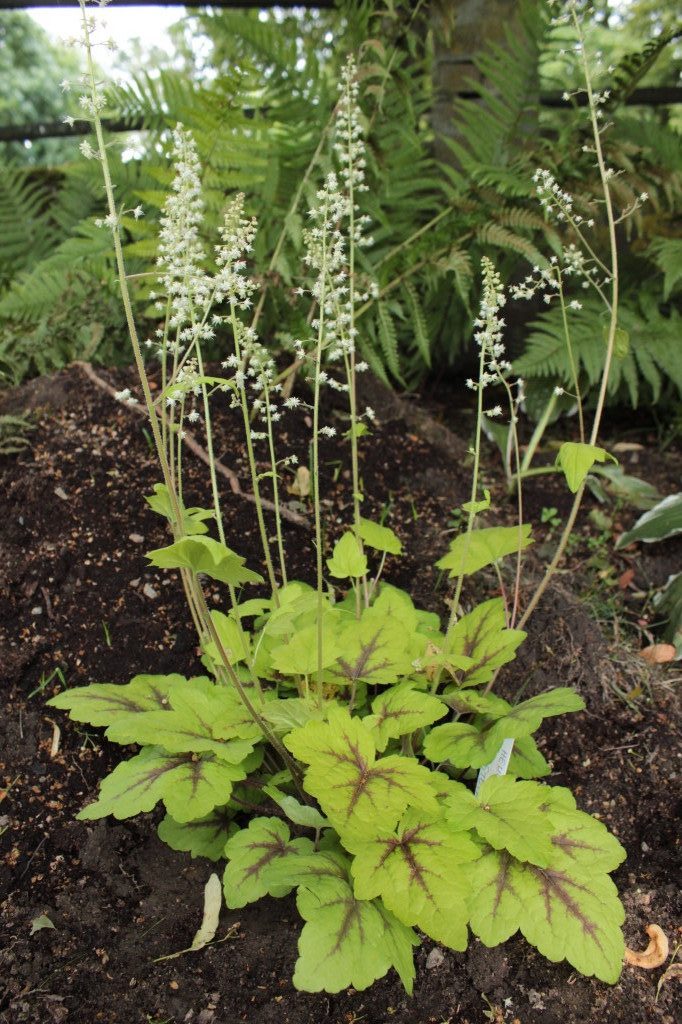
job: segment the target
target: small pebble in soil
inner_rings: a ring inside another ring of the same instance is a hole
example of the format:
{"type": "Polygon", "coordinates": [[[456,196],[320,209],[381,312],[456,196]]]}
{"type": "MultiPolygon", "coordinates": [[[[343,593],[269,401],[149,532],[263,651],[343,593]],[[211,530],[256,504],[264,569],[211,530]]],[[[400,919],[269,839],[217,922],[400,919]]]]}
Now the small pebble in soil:
{"type": "Polygon", "coordinates": [[[426,961],[426,969],[431,970],[436,969],[442,965],[445,958],[443,952],[438,947],[434,947],[429,954],[426,961]]]}
{"type": "Polygon", "coordinates": [[[155,589],[150,583],[146,583],[143,588],[143,594],[148,598],[152,600],[156,599],[158,597],[158,593],[155,589]]]}
{"type": "Polygon", "coordinates": [[[133,532],[129,534],[128,538],[131,542],[136,544],[140,544],[144,543],[144,536],[138,533],[133,532]]]}
{"type": "Polygon", "coordinates": [[[34,616],[38,616],[42,614],[43,610],[41,606],[36,606],[31,609],[31,614],[34,616]]]}

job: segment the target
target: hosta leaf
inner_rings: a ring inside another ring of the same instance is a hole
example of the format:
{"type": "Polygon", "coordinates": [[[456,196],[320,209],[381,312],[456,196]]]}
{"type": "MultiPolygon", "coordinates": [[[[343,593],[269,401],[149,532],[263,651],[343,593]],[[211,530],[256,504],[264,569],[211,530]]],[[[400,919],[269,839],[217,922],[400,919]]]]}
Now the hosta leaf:
{"type": "MultiPolygon", "coordinates": [[[[214,518],[214,510],[208,510],[197,507],[182,509],[182,533],[186,535],[198,535],[207,533],[208,529],[205,521],[214,518]]],[[[165,518],[170,522],[175,518],[168,490],[165,484],[157,483],[153,488],[154,494],[144,498],[153,511],[165,518]]]]}
{"type": "Polygon", "coordinates": [[[283,741],[297,759],[309,765],[305,778],[305,789],[319,800],[322,810],[341,834],[366,833],[367,829],[377,827],[393,828],[407,807],[412,805],[436,812],[437,806],[433,790],[429,782],[430,772],[413,758],[395,755],[377,759],[375,744],[370,730],[344,709],[334,708],[329,712],[328,722],[310,722],[305,727],[292,731],[283,741]]]}
{"type": "Polygon", "coordinates": [[[340,579],[363,577],[367,572],[367,560],[354,533],[346,532],[335,545],[332,557],[327,560],[327,566],[331,575],[340,579]]]}
{"type": "Polygon", "coordinates": [[[244,768],[214,758],[210,755],[201,757],[191,754],[171,754],[158,747],[145,747],[138,755],[121,763],[102,781],[98,800],[83,809],[77,817],[86,820],[99,819],[110,814],[120,820],[152,809],[162,799],[169,814],[177,821],[184,822],[204,817],[216,806],[223,806],[229,800],[233,783],[246,777],[244,768]]]}
{"type": "Polygon", "coordinates": [[[503,598],[493,598],[479,605],[459,620],[448,633],[445,648],[446,654],[467,656],[472,659],[474,663],[456,675],[460,686],[472,686],[487,682],[492,678],[497,669],[514,658],[516,650],[526,635],[523,631],[506,628],[503,598]]]}
{"type": "Polygon", "coordinates": [[[390,739],[407,735],[436,721],[447,713],[447,706],[435,697],[415,689],[412,682],[404,682],[397,686],[389,687],[372,702],[372,714],[363,718],[363,724],[372,730],[377,750],[382,752],[390,739]]]}
{"type": "Polygon", "coordinates": [[[241,704],[237,694],[231,689],[208,683],[200,688],[189,686],[172,688],[168,697],[169,710],[145,712],[122,717],[107,729],[107,738],[118,743],[158,744],[171,753],[190,753],[211,752],[222,759],[235,764],[244,760],[260,737],[260,731],[241,704]]]}
{"type": "Polygon", "coordinates": [[[202,536],[190,536],[165,547],[148,552],[147,557],[152,565],[162,568],[187,568],[196,573],[203,573],[216,580],[237,586],[247,583],[260,583],[264,581],[261,576],[245,567],[243,558],[213,538],[202,536]]]}
{"type": "Polygon", "coordinates": [[[168,705],[168,695],[171,689],[180,686],[192,685],[196,680],[186,680],[182,675],[137,675],[129,683],[124,685],[104,683],[69,689],[48,700],[47,705],[69,711],[71,719],[97,726],[107,726],[123,717],[153,710],[164,710],[168,705]]]}
{"type": "Polygon", "coordinates": [[[402,543],[392,529],[378,524],[361,516],[359,528],[360,537],[367,546],[379,551],[397,555],[402,554],[402,543]]]}
{"type": "Polygon", "coordinates": [[[375,606],[365,610],[359,620],[351,619],[341,630],[338,643],[339,653],[343,652],[326,674],[326,680],[337,684],[356,685],[361,679],[369,684],[382,685],[395,683],[399,676],[411,673],[414,657],[411,648],[413,638],[405,629],[401,619],[393,617],[384,608],[375,606]]]}
{"type": "Polygon", "coordinates": [[[642,515],[637,521],[632,529],[623,534],[617,542],[616,547],[620,548],[635,541],[640,541],[648,543],[667,539],[682,532],[682,492],[668,496],[642,515]]]}
{"type": "Polygon", "coordinates": [[[160,823],[157,830],[160,839],[174,850],[190,852],[192,858],[202,856],[217,862],[223,857],[226,842],[238,829],[227,808],[216,808],[204,817],[194,821],[179,822],[167,814],[160,823]]]}
{"type": "Polygon", "coordinates": [[[407,991],[411,994],[414,975],[412,947],[420,943],[410,928],[404,925],[379,902],[356,899],[349,883],[344,879],[327,873],[317,877],[311,876],[298,888],[297,905],[300,914],[306,922],[298,942],[299,955],[293,978],[294,987],[307,992],[338,992],[351,986],[359,991],[366,989],[392,967],[396,968],[407,991]]]}
{"type": "Polygon", "coordinates": [[[491,527],[474,530],[470,533],[463,533],[456,536],[450,544],[449,552],[436,563],[437,568],[449,570],[451,578],[475,573],[484,567],[493,564],[503,557],[524,549],[533,543],[530,534],[532,528],[530,524],[525,524],[520,527],[491,527]]]}
{"type": "Polygon", "coordinates": [[[572,688],[562,687],[547,691],[511,707],[507,714],[497,720],[490,728],[490,733],[498,744],[505,738],[514,738],[528,736],[537,730],[545,718],[582,710],[586,707],[584,701],[572,688]]]}
{"type": "Polygon", "coordinates": [[[381,896],[386,907],[406,924],[417,926],[433,938],[454,949],[463,950],[467,944],[467,934],[469,882],[465,865],[476,858],[478,850],[466,834],[453,832],[447,825],[411,808],[406,812],[396,833],[382,830],[372,838],[348,842],[348,847],[355,855],[352,867],[356,895],[363,900],[381,896]]]}
{"type": "Polygon", "coordinates": [[[624,953],[624,944],[621,927],[625,914],[610,876],[597,868],[553,866],[542,868],[516,860],[506,852],[498,852],[487,848],[473,870],[471,928],[487,946],[493,946],[503,942],[519,929],[528,941],[549,959],[555,962],[565,959],[582,974],[595,977],[614,984],[620,976],[624,953]]]}
{"type": "Polygon", "coordinates": [[[307,838],[292,839],[286,823],[275,817],[259,817],[251,820],[247,829],[242,829],[228,840],[225,851],[228,862],[224,875],[223,883],[226,902],[229,908],[239,908],[268,894],[277,897],[285,896],[292,887],[273,881],[270,873],[273,862],[313,852],[313,843],[307,838]]]}
{"type": "Polygon", "coordinates": [[[563,442],[557,456],[556,463],[563,471],[570,490],[575,494],[584,481],[589,471],[595,463],[602,463],[609,459],[617,464],[617,460],[603,448],[584,443],[570,442],[563,442]]]}

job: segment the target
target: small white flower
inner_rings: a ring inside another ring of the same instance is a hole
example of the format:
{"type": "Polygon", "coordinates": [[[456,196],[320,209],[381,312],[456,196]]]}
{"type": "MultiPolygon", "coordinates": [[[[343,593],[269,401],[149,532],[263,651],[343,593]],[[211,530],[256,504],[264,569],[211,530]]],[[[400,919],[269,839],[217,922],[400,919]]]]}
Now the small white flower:
{"type": "Polygon", "coordinates": [[[556,397],[560,397],[564,395],[565,392],[563,387],[558,386],[554,386],[553,392],[556,397]]]}

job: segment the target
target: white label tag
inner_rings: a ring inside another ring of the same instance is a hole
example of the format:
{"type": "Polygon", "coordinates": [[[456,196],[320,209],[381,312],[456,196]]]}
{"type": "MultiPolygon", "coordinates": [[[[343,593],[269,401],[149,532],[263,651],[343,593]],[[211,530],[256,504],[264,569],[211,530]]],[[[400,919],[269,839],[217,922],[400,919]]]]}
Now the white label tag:
{"type": "Polygon", "coordinates": [[[507,771],[513,749],[514,739],[504,739],[494,759],[479,770],[475,790],[475,795],[478,795],[479,790],[485,780],[493,775],[505,775],[507,771]]]}

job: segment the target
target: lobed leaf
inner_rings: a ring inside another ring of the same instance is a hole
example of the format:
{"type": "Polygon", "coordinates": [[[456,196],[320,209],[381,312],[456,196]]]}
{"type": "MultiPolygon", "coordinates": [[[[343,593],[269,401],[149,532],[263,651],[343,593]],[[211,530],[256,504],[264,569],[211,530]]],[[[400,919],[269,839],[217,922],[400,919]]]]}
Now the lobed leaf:
{"type": "Polygon", "coordinates": [[[291,839],[290,832],[285,822],[275,817],[259,817],[251,820],[248,827],[239,831],[229,839],[225,847],[225,852],[228,862],[224,875],[223,884],[227,906],[233,909],[242,907],[259,899],[266,894],[276,897],[285,896],[292,887],[277,881],[272,874],[273,862],[312,853],[314,844],[307,838],[291,839]]]}
{"type": "Polygon", "coordinates": [[[95,820],[111,814],[120,820],[151,810],[161,799],[169,813],[177,822],[185,822],[204,817],[217,806],[223,806],[231,794],[233,783],[247,777],[242,766],[227,763],[210,755],[172,754],[158,747],[145,747],[139,754],[121,763],[101,782],[99,798],[84,808],[77,816],[83,820],[95,820]]]}
{"type": "Polygon", "coordinates": [[[617,459],[603,448],[585,443],[569,442],[563,442],[557,456],[556,463],[563,472],[570,490],[575,494],[584,481],[589,471],[595,463],[603,463],[608,459],[617,464],[617,459]]]}
{"type": "Polygon", "coordinates": [[[187,680],[179,674],[164,675],[137,675],[126,685],[102,683],[67,690],[48,700],[46,705],[69,711],[72,720],[96,726],[106,726],[123,717],[153,710],[164,710],[168,705],[168,696],[171,690],[179,686],[193,685],[197,680],[187,680]]]}
{"type": "Polygon", "coordinates": [[[362,541],[368,546],[376,550],[390,554],[399,555],[402,553],[402,544],[393,530],[360,516],[359,533],[362,541]]]}
{"type": "Polygon", "coordinates": [[[218,581],[237,586],[247,583],[262,583],[263,579],[259,574],[246,568],[244,564],[245,560],[230,549],[212,538],[203,536],[189,536],[165,547],[148,552],[147,557],[152,565],[166,569],[187,568],[196,573],[202,573],[218,581]]]}
{"type": "Polygon", "coordinates": [[[465,656],[473,662],[456,676],[460,686],[473,686],[488,682],[500,667],[514,659],[516,650],[525,637],[524,631],[506,628],[503,598],[493,598],[478,605],[455,624],[446,636],[445,657],[465,656]]]}
{"type": "Polygon", "coordinates": [[[395,833],[380,829],[372,838],[352,840],[346,845],[355,855],[352,866],[356,897],[370,899],[381,896],[385,906],[407,925],[415,925],[433,938],[456,950],[464,950],[467,944],[467,934],[469,881],[465,865],[476,859],[477,849],[466,834],[454,832],[445,823],[414,809],[408,809],[395,833]]]}
{"type": "Polygon", "coordinates": [[[193,858],[202,856],[214,861],[220,860],[224,855],[225,843],[239,828],[232,819],[228,807],[216,808],[207,815],[199,819],[185,822],[178,822],[167,813],[157,828],[159,838],[173,850],[189,852],[193,858]]]}
{"type": "Polygon", "coordinates": [[[530,524],[525,524],[520,527],[493,527],[476,529],[471,532],[459,534],[450,544],[448,553],[436,562],[437,568],[449,570],[451,578],[472,574],[489,565],[493,564],[503,557],[524,549],[533,543],[530,534],[532,528],[530,524]]]}
{"type": "MultiPolygon", "coordinates": [[[[197,507],[182,509],[182,532],[186,535],[195,535],[206,534],[208,530],[205,520],[213,519],[215,514],[213,510],[208,510],[197,507]]],[[[158,483],[153,486],[154,493],[144,498],[153,511],[167,519],[170,523],[174,521],[174,514],[168,489],[165,484],[158,483]]]]}
{"type": "Polygon", "coordinates": [[[341,579],[363,577],[367,572],[368,567],[366,557],[358,540],[354,533],[346,532],[335,544],[332,557],[327,560],[327,566],[332,576],[341,579]]]}
{"type": "Polygon", "coordinates": [[[440,700],[415,688],[415,683],[407,681],[386,690],[372,702],[372,714],[363,718],[363,724],[372,731],[377,750],[381,752],[385,749],[390,739],[396,739],[432,724],[447,713],[447,706],[440,700]]]}
{"type": "Polygon", "coordinates": [[[430,782],[430,772],[413,758],[393,755],[377,759],[375,743],[370,730],[357,718],[352,718],[346,709],[331,708],[327,722],[310,722],[302,728],[293,730],[283,741],[297,759],[309,765],[304,784],[307,791],[318,800],[323,811],[341,835],[363,834],[374,828],[393,828],[407,807],[412,805],[436,812],[437,804],[430,782]]]}

